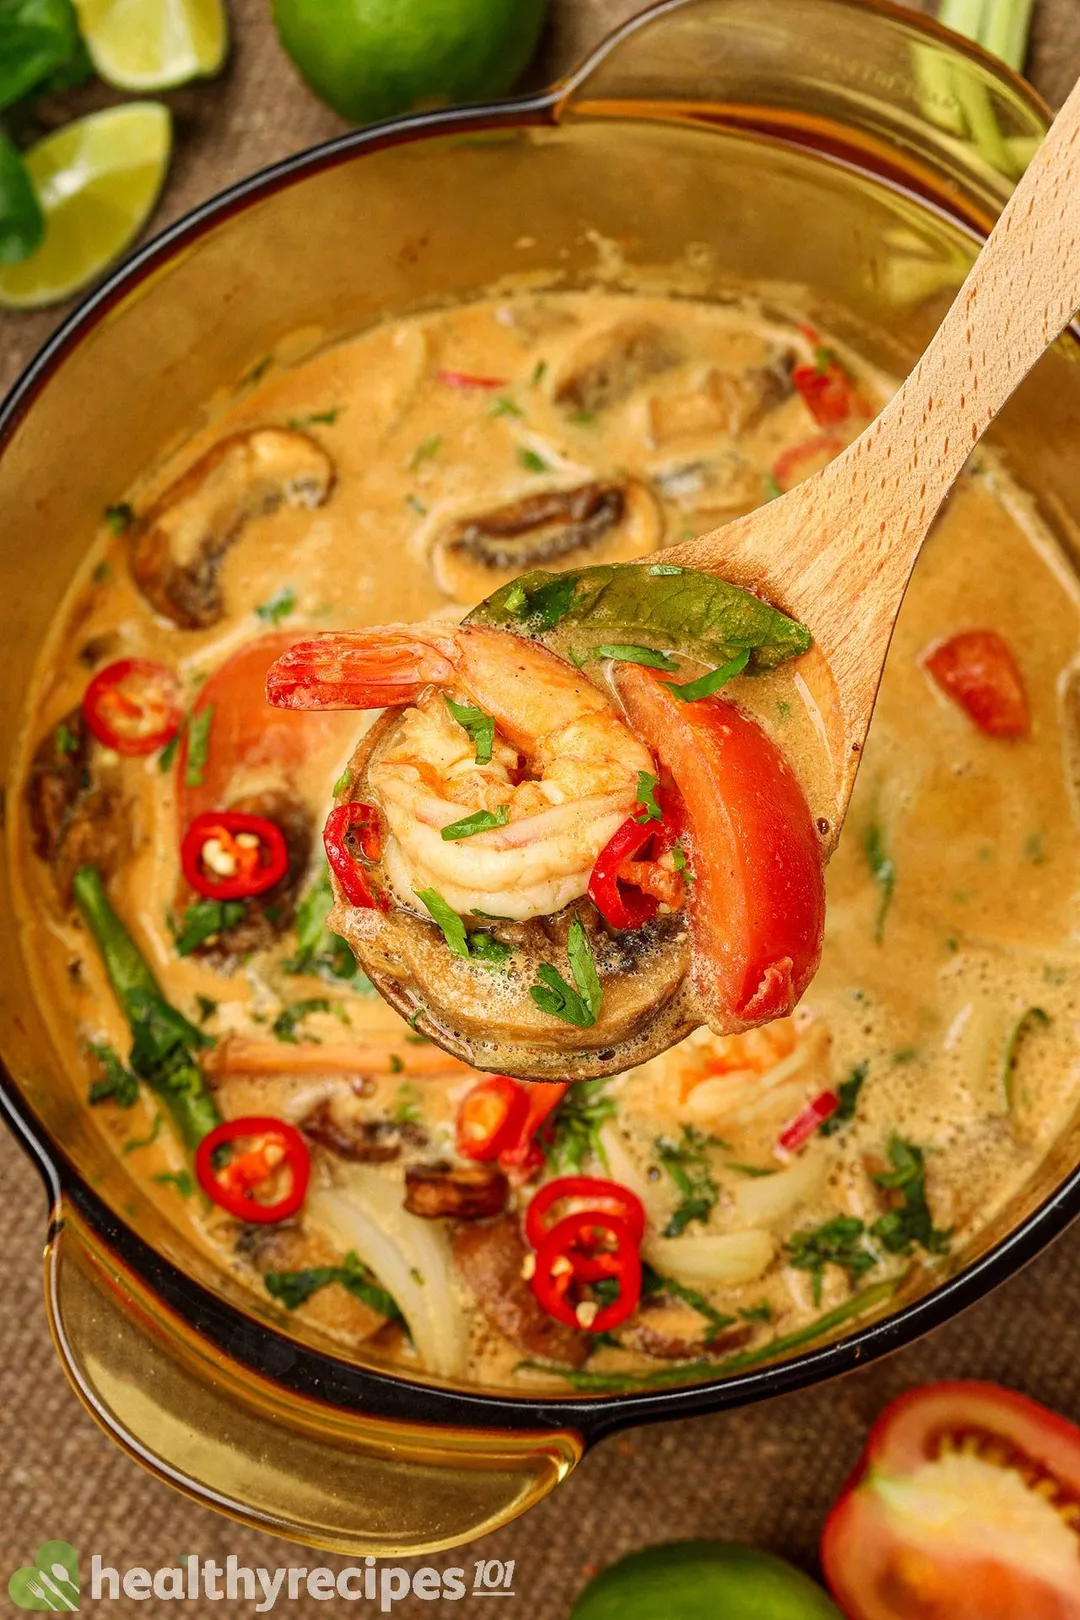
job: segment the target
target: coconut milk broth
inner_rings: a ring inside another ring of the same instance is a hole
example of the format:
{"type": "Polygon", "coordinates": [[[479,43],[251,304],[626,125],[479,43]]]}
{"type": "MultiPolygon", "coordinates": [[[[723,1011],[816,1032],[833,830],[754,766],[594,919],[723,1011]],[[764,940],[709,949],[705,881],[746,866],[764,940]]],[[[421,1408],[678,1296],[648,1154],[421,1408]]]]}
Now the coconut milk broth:
{"type": "MultiPolygon", "coordinates": [[[[887,1144],[896,1134],[923,1149],[932,1222],[956,1252],[1025,1182],[1074,1112],[1078,1093],[1075,934],[1080,861],[1063,767],[1059,679],[1075,657],[1078,609],[1072,579],[987,456],[963,476],[920,561],[900,618],[851,810],[828,874],[829,907],[823,967],[793,1019],[741,1038],[704,1032],[599,1090],[612,1104],[583,1165],[637,1189],[651,1218],[643,1253],[655,1271],[697,1291],[730,1325],[713,1347],[719,1361],[795,1332],[852,1297],[852,1278],[834,1264],[815,1274],[788,1264],[790,1236],[846,1214],[872,1225],[891,1202],[873,1177],[889,1164],[887,1144]],[[918,656],[934,640],[982,624],[998,629],[1016,652],[1032,703],[1032,734],[1016,743],[985,737],[929,683],[918,656]],[[779,1132],[812,1097],[864,1073],[852,1120],[788,1161],[774,1151],[779,1132]],[[696,1133],[714,1198],[708,1219],[665,1238],[681,1196],[657,1143],[696,1133]],[[865,853],[873,827],[896,867],[888,908],[865,853]],[[1010,1031],[1035,1006],[1050,1020],[1031,1024],[1005,1079],[1010,1031]],[[728,1239],[710,1259],[694,1251],[703,1237],[728,1239]]],[[[679,414],[712,370],[738,373],[811,351],[805,336],[753,307],[597,292],[494,300],[385,325],[287,370],[251,379],[225,411],[123,498],[140,511],[221,436],[269,424],[294,425],[323,444],[336,469],[332,498],[315,511],[285,509],[251,520],[222,562],[225,618],[208,630],[179,630],[151,612],[129,577],[122,538],[104,526],[40,665],[28,707],[26,757],[78,702],[93,670],[121,656],[151,657],[178,669],[189,701],[227,658],[256,637],[433,617],[456,620],[471,603],[441,589],[431,569],[432,543],[450,520],[549,488],[634,476],[656,501],[660,545],[692,537],[770,497],[779,458],[818,432],[802,398],[789,391],[737,435],[679,414]],[[600,409],[568,415],[551,396],[576,351],[627,320],[672,332],[684,358],[600,409]],[[448,385],[439,373],[507,379],[500,389],[448,385]],[[267,605],[293,598],[276,629],[267,605]]],[[[210,1003],[209,1032],[267,1042],[279,1013],[304,997],[331,1002],[302,1021],[300,1071],[256,1078],[232,1073],[218,1079],[221,1111],[303,1117],[323,1098],[341,1096],[366,1120],[410,1122],[397,1157],[371,1170],[397,1195],[407,1163],[452,1157],[456,1107],[476,1076],[447,1072],[380,999],[332,978],[287,974],[294,933],[225,971],[177,951],[168,919],[177,895],[177,773],[151,758],[105,762],[120,777],[133,846],[109,889],[173,1003],[191,1016],[210,1003]],[[320,1074],[311,1048],[375,1037],[394,1048],[393,1072],[320,1074]]],[[[25,945],[64,1070],[82,1095],[98,1072],[86,1046],[106,1040],[125,1056],[130,1040],[92,944],[31,849],[23,817],[16,862],[25,945]]],[[[308,1218],[298,1238],[258,1241],[172,1180],[187,1164],[166,1123],[148,1147],[159,1105],[146,1093],[131,1111],[99,1104],[97,1123],[152,1195],[261,1298],[265,1270],[335,1262],[350,1245],[334,1220],[308,1218]]],[[[796,666],[733,683],[730,695],[756,715],[799,770],[816,816],[830,815],[829,771],[796,666]]],[[[461,1349],[441,1371],[490,1383],[560,1379],[530,1369],[459,1276],[440,1230],[435,1262],[445,1265],[461,1349]]],[[[588,1367],[645,1371],[702,1355],[707,1323],[683,1301],[656,1299],[588,1367]]],[[[320,828],[340,772],[372,716],[301,716],[303,766],[284,770],[320,828]]],[[[332,1284],[288,1318],[326,1329],[356,1353],[424,1370],[408,1337],[332,1284]]],[[[878,1253],[870,1284],[948,1263],[916,1245],[907,1256],[878,1253]]],[[[315,1183],[347,1197],[358,1171],[316,1146],[315,1183]]],[[[246,764],[232,794],[281,785],[273,756],[246,764]]],[[[845,354],[860,390],[875,409],[888,386],[845,354]]]]}

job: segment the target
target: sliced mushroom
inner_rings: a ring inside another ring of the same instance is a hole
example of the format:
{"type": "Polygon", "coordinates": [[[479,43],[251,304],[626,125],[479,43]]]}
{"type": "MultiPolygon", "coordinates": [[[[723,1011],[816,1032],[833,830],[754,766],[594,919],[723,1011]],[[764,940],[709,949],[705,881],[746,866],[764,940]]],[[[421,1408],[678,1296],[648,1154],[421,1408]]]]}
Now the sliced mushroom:
{"type": "Polygon", "coordinates": [[[656,1298],[646,1300],[638,1312],[618,1332],[619,1344],[657,1360],[692,1360],[709,1355],[725,1354],[745,1346],[754,1335],[751,1324],[733,1324],[729,1328],[711,1331],[708,1322],[686,1307],[656,1298]]]}
{"type": "Polygon", "coordinates": [[[118,869],[130,851],[131,833],[129,808],[114,772],[102,766],[102,750],[91,736],[81,706],[74,708],[44,736],[33,757],[26,786],[27,805],[35,852],[52,870],[58,895],[65,904],[70,900],[71,881],[82,864],[94,864],[107,876],[118,869]]]}
{"type": "MultiPolygon", "coordinates": [[[[236,1257],[257,1272],[261,1281],[268,1272],[292,1272],[341,1265],[342,1254],[321,1237],[298,1225],[261,1226],[238,1225],[235,1241],[236,1257]]],[[[298,1309],[303,1318],[353,1342],[368,1339],[386,1325],[387,1318],[337,1283],[316,1290],[298,1309]]]]}
{"type": "Polygon", "coordinates": [[[405,1181],[406,1187],[405,1208],[415,1215],[432,1219],[447,1218],[470,1221],[501,1214],[506,1205],[509,1189],[508,1179],[496,1165],[480,1164],[456,1167],[445,1162],[408,1166],[405,1181]]]}
{"type": "Polygon", "coordinates": [[[764,497],[764,488],[761,471],[735,452],[723,452],[717,456],[672,466],[653,473],[653,481],[663,496],[684,509],[705,512],[740,512],[752,510],[764,497]]]}
{"type": "Polygon", "coordinates": [[[584,340],[555,384],[553,395],[556,404],[568,410],[598,411],[622,400],[647,380],[679,364],[683,357],[682,349],[671,332],[651,322],[638,320],[625,320],[584,340]]]}
{"type": "Polygon", "coordinates": [[[713,366],[706,375],[703,384],[684,393],[655,395],[649,402],[649,430],[652,443],[658,447],[679,439],[720,434],[735,440],[757,425],[764,415],[792,393],[791,374],[783,361],[728,372],[713,366]]]}
{"type": "Polygon", "coordinates": [[[635,478],[608,482],[594,481],[568,489],[551,489],[454,521],[436,535],[431,552],[433,571],[440,588],[460,602],[472,604],[529,569],[540,567],[569,568],[597,562],[628,561],[655,551],[662,538],[662,518],[653,494],[635,478]]]}
{"type": "MultiPolygon", "coordinates": [[[[472,956],[463,957],[448,949],[444,936],[430,918],[397,903],[384,910],[349,906],[336,888],[337,904],[328,922],[347,942],[376,989],[422,1034],[477,1069],[539,1079],[595,1078],[629,1069],[674,1043],[700,1022],[688,983],[689,944],[684,913],[659,914],[642,928],[615,934],[606,928],[591,901],[583,899],[553,915],[519,924],[498,923],[495,936],[512,947],[512,953],[494,970],[472,956]],[[602,989],[602,1002],[595,1022],[584,1029],[541,1010],[530,994],[542,963],[567,972],[567,931],[576,914],[587,931],[602,989]],[[497,998],[498,1018],[491,1016],[497,998]]],[[[349,767],[354,798],[372,797],[367,787],[369,766],[395,738],[401,710],[387,710],[363,737],[349,767]]],[[[390,837],[370,875],[375,888],[395,893],[390,874],[400,852],[390,837]]]]}
{"type": "MultiPolygon", "coordinates": [[[[270,948],[290,928],[295,915],[296,905],[308,871],[314,842],[314,829],[310,811],[304,801],[284,790],[268,790],[238,799],[226,807],[232,811],[260,816],[277,824],[284,835],[289,861],[285,877],[272,888],[246,902],[244,915],[238,923],[207,940],[191,953],[220,969],[227,969],[258,951],[270,948]]],[[[198,898],[182,880],[176,903],[177,916],[182,917],[185,908],[198,898]]]]}
{"type": "Polygon", "coordinates": [[[326,501],[334,480],[334,467],[324,448],[308,435],[291,429],[264,427],[228,436],[205,453],[136,520],[128,534],[130,565],[135,582],[154,608],[181,628],[202,629],[217,623],[224,611],[218,576],[222,558],[247,522],[280,506],[314,508],[326,501]]]}
{"type": "Polygon", "coordinates": [[[319,1105],[299,1121],[300,1127],[311,1140],[338,1157],[351,1162],[364,1163],[387,1163],[399,1158],[405,1145],[424,1147],[428,1141],[427,1133],[413,1122],[384,1119],[371,1119],[340,1113],[329,1099],[324,1099],[319,1105]]]}
{"type": "Polygon", "coordinates": [[[452,1245],[457,1266],[484,1316],[512,1345],[539,1359],[572,1366],[582,1366],[590,1352],[588,1336],[557,1321],[544,1311],[521,1271],[529,1254],[515,1218],[506,1214],[491,1222],[463,1224],[453,1232],[452,1245]]]}

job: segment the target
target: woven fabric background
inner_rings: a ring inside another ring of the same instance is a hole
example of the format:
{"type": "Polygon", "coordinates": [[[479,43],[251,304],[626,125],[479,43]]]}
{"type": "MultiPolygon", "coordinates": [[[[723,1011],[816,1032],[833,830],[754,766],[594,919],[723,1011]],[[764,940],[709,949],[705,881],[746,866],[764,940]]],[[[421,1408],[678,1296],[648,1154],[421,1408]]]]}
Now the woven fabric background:
{"type": "MultiPolygon", "coordinates": [[[[1080,1238],[1074,1232],[987,1301],[910,1350],[838,1382],[729,1415],[653,1427],[612,1439],[590,1454],[567,1483],[529,1515],[463,1552],[417,1561],[444,1567],[482,1557],[516,1559],[517,1620],[562,1620],[587,1576],[625,1551],[648,1543],[689,1536],[732,1537],[776,1550],[811,1568],[825,1510],[857,1457],[868,1425],[885,1401],[912,1384],[945,1376],[990,1378],[1014,1386],[1080,1420],[1080,1371],[1075,1324],[1080,1308],[1080,1238]]],[[[6,1578],[46,1538],[64,1538],[113,1565],[161,1568],[189,1550],[222,1563],[229,1552],[246,1565],[342,1564],[239,1527],[185,1500],[140,1470],[100,1433],[69,1390],[52,1351],[41,1298],[40,1259],[46,1208],[37,1176],[10,1138],[0,1131],[0,1611],[16,1614],[6,1595],[6,1578]]],[[[178,123],[176,156],[155,229],[241,176],[344,127],[301,86],[273,36],[266,0],[231,0],[235,46],[224,78],[170,95],[178,123]]],[[[1038,0],[1030,74],[1049,101],[1060,103],[1080,70],[1080,0],[1038,0]]],[[[611,27],[640,8],[639,0],[553,0],[552,22],[531,82],[545,83],[611,27]]],[[[0,385],[7,386],[56,324],[62,310],[0,319],[0,385]]],[[[103,92],[92,87],[70,94],[50,110],[58,120],[98,104],[103,92]]],[[[276,1612],[299,1617],[341,1613],[342,1604],[280,1602],[276,1612]]],[[[411,1598],[393,1611],[407,1620],[457,1609],[411,1598]]],[[[121,1599],[110,1613],[158,1615],[164,1606],[121,1599]]],[[[227,1612],[220,1603],[185,1603],[181,1612],[195,1620],[227,1612]]]]}

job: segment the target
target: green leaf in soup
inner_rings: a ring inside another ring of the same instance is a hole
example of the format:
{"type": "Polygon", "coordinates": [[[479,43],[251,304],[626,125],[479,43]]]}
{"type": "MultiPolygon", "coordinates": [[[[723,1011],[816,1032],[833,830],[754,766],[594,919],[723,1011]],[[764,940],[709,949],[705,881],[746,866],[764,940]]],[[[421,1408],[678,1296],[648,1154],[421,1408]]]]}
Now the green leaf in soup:
{"type": "Polygon", "coordinates": [[[453,953],[467,959],[470,953],[465,927],[460,917],[442,896],[432,888],[416,891],[416,893],[441,931],[448,946],[453,953]]]}
{"type": "Polygon", "coordinates": [[[606,644],[653,645],[716,665],[725,665],[746,651],[750,672],[769,670],[809,649],[812,639],[806,629],[754,595],[710,573],[686,568],[671,572],[630,564],[609,564],[558,573],[533,570],[492,594],[469,615],[466,622],[507,628],[531,637],[582,628],[601,634],[606,644]]]}
{"type": "Polygon", "coordinates": [[[75,10],[70,0],[0,0],[0,109],[19,100],[53,75],[79,52],[81,43],[75,10]]]}
{"type": "Polygon", "coordinates": [[[6,135],[0,133],[0,263],[19,262],[29,257],[43,241],[45,227],[44,218],[29,176],[15,147],[6,135]]]}

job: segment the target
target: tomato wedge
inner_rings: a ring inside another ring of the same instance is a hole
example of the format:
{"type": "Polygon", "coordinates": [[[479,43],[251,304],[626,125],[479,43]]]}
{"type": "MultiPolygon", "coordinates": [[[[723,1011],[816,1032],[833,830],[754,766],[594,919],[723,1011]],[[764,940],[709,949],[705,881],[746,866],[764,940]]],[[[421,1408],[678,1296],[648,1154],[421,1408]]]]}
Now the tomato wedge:
{"type": "Polygon", "coordinates": [[[693,948],[692,981],[710,1021],[730,1032],[789,1014],[813,975],[820,959],[825,915],[824,875],[818,840],[802,789],[779,749],[756,724],[732,704],[715,697],[682,703],[654,671],[628,663],[618,666],[614,678],[631,726],[672,775],[685,806],[688,853],[695,878],[687,898],[693,948]]]}
{"type": "Polygon", "coordinates": [[[911,1391],[890,1405],[874,1425],[860,1464],[830,1514],[823,1537],[822,1561],[831,1590],[850,1620],[1076,1620],[1080,1615],[1080,1430],[1051,1411],[1017,1393],[983,1382],[943,1382],[911,1391]]]}
{"type": "Polygon", "coordinates": [[[924,666],[944,692],[963,709],[981,730],[990,736],[1016,738],[1026,734],[1030,724],[1028,700],[1022,676],[1008,643],[994,629],[976,629],[960,633],[930,649],[923,657],[924,666]]]}
{"type": "Polygon", "coordinates": [[[188,773],[190,722],[185,731],[177,761],[180,820],[186,826],[202,813],[232,802],[246,793],[311,780],[324,767],[335,774],[349,757],[362,726],[355,714],[332,711],[305,713],[270,707],[265,698],[265,681],[270,664],[296,640],[295,632],[285,631],[260,636],[242,647],[206,681],[192,710],[193,718],[212,710],[205,740],[205,761],[196,772],[188,773]]]}

